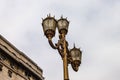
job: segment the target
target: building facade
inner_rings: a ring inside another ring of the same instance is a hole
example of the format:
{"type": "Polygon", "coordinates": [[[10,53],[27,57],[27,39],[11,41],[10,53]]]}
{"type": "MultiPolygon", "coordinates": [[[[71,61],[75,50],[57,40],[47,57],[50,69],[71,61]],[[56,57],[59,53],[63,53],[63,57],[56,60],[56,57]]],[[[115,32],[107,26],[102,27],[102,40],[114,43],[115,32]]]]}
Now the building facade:
{"type": "Polygon", "coordinates": [[[3,37],[0,34],[0,80],[44,80],[43,74],[43,70],[39,67],[38,67],[36,63],[35,63],[22,52],[20,51],[14,46],[3,37]]]}

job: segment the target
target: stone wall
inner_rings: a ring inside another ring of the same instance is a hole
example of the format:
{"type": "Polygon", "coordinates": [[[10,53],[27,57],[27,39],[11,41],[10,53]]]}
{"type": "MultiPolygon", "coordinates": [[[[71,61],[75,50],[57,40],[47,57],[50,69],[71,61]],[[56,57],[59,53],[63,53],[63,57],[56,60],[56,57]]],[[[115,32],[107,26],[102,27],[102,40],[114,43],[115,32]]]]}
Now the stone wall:
{"type": "Polygon", "coordinates": [[[0,80],[44,80],[43,74],[42,74],[43,72],[41,68],[36,65],[38,64],[36,64],[29,58],[23,53],[20,51],[10,43],[4,38],[0,35],[0,64],[2,67],[0,71],[0,80]]]}

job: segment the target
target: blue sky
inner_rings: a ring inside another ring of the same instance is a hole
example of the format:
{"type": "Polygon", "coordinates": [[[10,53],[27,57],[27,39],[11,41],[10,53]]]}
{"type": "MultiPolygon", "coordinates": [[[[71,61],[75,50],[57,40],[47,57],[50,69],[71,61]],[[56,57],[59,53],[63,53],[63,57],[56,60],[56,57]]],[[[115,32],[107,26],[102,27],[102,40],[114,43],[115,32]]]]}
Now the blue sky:
{"type": "MultiPolygon", "coordinates": [[[[76,47],[80,47],[82,50],[83,54],[82,59],[82,63],[78,72],[74,72],[69,64],[69,70],[70,80],[103,80],[120,80],[120,26],[120,0],[0,0],[0,34],[3,36],[20,50],[23,52],[28,56],[35,62],[43,69],[43,74],[46,80],[62,80],[63,78],[63,69],[62,60],[57,51],[53,50],[49,45],[47,41],[47,38],[44,36],[42,26],[41,27],[42,19],[40,18],[45,18],[50,12],[53,17],[55,14],[55,18],[58,19],[63,15],[63,17],[67,17],[70,22],[69,27],[68,36],[67,34],[67,39],[69,43],[69,48],[73,48],[73,44],[76,43],[76,47]]],[[[58,38],[58,34],[57,32],[55,38],[53,38],[53,40],[56,44],[58,38]]]]}

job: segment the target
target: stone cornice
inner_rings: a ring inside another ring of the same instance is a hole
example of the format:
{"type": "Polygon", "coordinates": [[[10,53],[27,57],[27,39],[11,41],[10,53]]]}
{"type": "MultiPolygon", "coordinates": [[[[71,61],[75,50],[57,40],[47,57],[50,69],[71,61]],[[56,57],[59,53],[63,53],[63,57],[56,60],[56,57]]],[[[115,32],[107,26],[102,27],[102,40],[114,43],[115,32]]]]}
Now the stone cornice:
{"type": "Polygon", "coordinates": [[[41,79],[45,79],[44,78],[42,75],[43,72],[41,68],[36,65],[38,64],[35,63],[22,52],[20,51],[14,46],[3,37],[0,35],[0,48],[5,51],[5,52],[19,63],[23,65],[36,75],[40,77],[41,79]]]}

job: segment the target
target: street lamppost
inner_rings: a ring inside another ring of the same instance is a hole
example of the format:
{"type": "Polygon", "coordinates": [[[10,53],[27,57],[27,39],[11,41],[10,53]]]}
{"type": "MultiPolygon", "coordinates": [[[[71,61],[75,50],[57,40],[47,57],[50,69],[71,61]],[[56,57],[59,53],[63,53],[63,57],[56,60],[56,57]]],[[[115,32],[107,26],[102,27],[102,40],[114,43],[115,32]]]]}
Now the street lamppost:
{"type": "Polygon", "coordinates": [[[73,70],[77,72],[81,63],[82,51],[81,53],[80,49],[76,48],[74,44],[74,48],[69,50],[68,47],[68,42],[66,40],[66,36],[68,31],[69,21],[65,18],[62,17],[58,20],[57,20],[53,17],[50,16],[50,14],[44,19],[43,19],[42,23],[44,34],[47,38],[50,45],[53,49],[57,49],[63,61],[64,78],[64,80],[69,80],[68,69],[68,64],[72,64],[71,65],[73,69],[73,70]],[[56,28],[58,28],[59,35],[59,39],[57,43],[55,45],[52,41],[52,38],[55,36],[56,28]]]}

